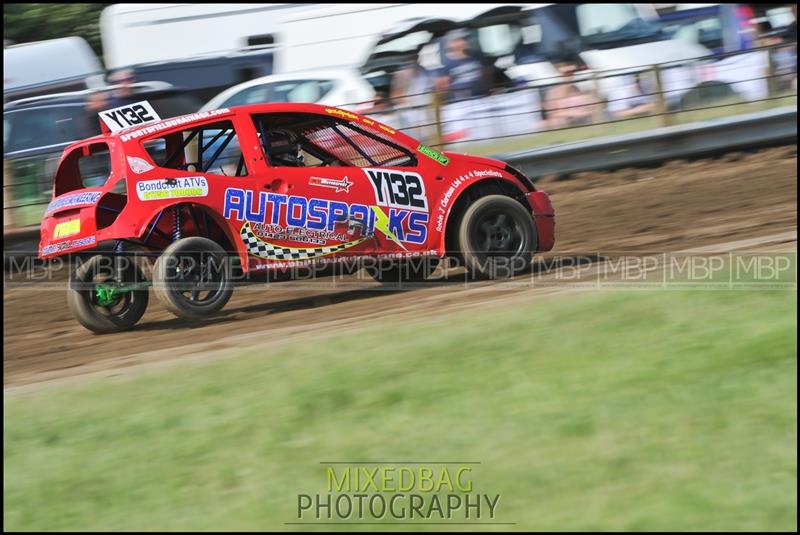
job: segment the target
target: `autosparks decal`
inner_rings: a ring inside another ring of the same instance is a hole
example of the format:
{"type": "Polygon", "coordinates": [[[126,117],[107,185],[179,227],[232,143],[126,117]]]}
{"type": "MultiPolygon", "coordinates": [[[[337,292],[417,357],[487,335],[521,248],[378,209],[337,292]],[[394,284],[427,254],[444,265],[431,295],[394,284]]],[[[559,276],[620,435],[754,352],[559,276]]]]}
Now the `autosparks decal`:
{"type": "Polygon", "coordinates": [[[370,238],[362,237],[351,241],[330,246],[324,246],[308,248],[299,248],[280,245],[267,242],[258,237],[252,230],[249,222],[245,222],[240,231],[241,237],[249,254],[269,260],[307,260],[343,251],[360,244],[370,238]]]}
{"type": "Polygon", "coordinates": [[[262,225],[275,225],[285,228],[298,227],[315,231],[344,232],[351,236],[370,237],[378,232],[405,249],[404,243],[421,244],[426,242],[429,217],[427,212],[391,207],[387,207],[388,213],[382,207],[326,199],[312,198],[267,192],[258,192],[236,188],[228,188],[225,193],[223,216],[227,219],[251,222],[258,228],[262,225]]]}

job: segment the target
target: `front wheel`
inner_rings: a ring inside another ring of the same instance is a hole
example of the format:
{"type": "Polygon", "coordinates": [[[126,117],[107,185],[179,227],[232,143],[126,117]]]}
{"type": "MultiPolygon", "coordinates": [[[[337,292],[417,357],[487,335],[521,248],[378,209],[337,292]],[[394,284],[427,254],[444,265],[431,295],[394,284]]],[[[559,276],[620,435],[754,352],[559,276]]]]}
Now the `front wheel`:
{"type": "Polygon", "coordinates": [[[114,258],[102,255],[94,255],[75,269],[68,284],[67,295],[67,305],[80,324],[93,332],[102,334],[127,330],[134,326],[144,314],[149,300],[148,284],[140,267],[129,257],[114,258]]]}
{"type": "Polygon", "coordinates": [[[458,234],[458,244],[469,274],[492,279],[510,277],[529,266],[533,255],[538,245],[538,238],[531,213],[521,203],[510,197],[499,195],[491,195],[478,199],[467,208],[460,222],[458,234]]]}
{"type": "Polygon", "coordinates": [[[188,237],[176,241],[166,248],[156,262],[153,271],[153,284],[155,295],[164,307],[178,317],[189,319],[196,319],[211,315],[222,309],[231,297],[233,290],[231,261],[226,251],[214,241],[200,237],[188,237]]]}

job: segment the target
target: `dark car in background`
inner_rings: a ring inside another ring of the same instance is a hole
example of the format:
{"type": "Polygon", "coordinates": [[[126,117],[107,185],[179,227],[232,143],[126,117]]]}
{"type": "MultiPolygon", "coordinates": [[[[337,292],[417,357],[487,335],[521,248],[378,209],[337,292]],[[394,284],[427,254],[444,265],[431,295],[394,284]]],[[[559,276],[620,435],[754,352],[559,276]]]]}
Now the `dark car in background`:
{"type": "MultiPolygon", "coordinates": [[[[13,101],[4,105],[4,129],[3,142],[4,164],[4,231],[39,225],[45,208],[51,197],[53,175],[63,149],[75,141],[100,134],[100,124],[97,114],[87,108],[89,99],[103,92],[113,91],[114,85],[103,88],[40,96],[13,101]]],[[[186,95],[170,84],[162,82],[139,82],[132,85],[134,100],[148,100],[160,115],[167,117],[180,115],[196,111],[202,105],[196,98],[186,95]]]]}

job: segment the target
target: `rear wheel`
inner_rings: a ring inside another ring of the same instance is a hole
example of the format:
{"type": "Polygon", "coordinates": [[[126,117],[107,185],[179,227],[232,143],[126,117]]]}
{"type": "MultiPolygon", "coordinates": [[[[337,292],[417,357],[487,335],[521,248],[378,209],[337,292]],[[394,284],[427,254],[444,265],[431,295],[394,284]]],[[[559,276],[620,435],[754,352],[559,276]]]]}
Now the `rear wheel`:
{"type": "Polygon", "coordinates": [[[102,255],[94,255],[79,266],[74,272],[68,285],[67,298],[68,307],[81,325],[96,333],[108,333],[126,330],[134,326],[145,312],[149,299],[148,284],[140,267],[129,257],[114,258],[102,255]]]}
{"type": "Polygon", "coordinates": [[[512,198],[500,195],[490,195],[477,200],[468,207],[460,222],[458,232],[458,243],[468,274],[492,279],[509,277],[528,267],[538,244],[537,236],[531,213],[517,201],[512,198]]]}
{"type": "Polygon", "coordinates": [[[200,237],[188,237],[176,241],[165,249],[155,264],[153,272],[154,292],[160,303],[179,318],[196,319],[211,315],[222,309],[231,297],[233,290],[231,275],[232,271],[230,258],[224,249],[214,241],[200,237]]]}

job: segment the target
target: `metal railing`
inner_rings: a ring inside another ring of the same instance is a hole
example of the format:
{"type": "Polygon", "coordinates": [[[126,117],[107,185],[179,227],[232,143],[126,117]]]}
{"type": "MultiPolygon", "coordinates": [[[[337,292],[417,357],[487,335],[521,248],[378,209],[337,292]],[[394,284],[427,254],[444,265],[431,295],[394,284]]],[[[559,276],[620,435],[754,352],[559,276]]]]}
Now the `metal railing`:
{"type": "Polygon", "coordinates": [[[410,106],[396,105],[379,109],[363,110],[368,103],[353,103],[366,114],[439,148],[467,142],[479,151],[481,142],[536,135],[627,122],[639,122],[646,128],[674,125],[684,116],[697,117],[697,112],[706,111],[703,115],[712,118],[718,115],[707,111],[718,108],[724,112],[751,111],[754,104],[780,104],[796,97],[796,42],[731,53],[721,56],[708,56],[674,62],[603,71],[577,73],[568,81],[562,76],[536,80],[536,84],[512,88],[495,93],[447,102],[445,93],[430,91],[406,95],[402,99],[425,99],[426,103],[410,106]],[[560,92],[568,96],[552,96],[560,92]]]}
{"type": "MultiPolygon", "coordinates": [[[[603,71],[575,72],[568,81],[562,76],[535,79],[534,83],[459,100],[447,101],[445,92],[429,91],[403,95],[401,100],[418,99],[422,104],[379,107],[367,102],[345,104],[339,107],[362,109],[361,113],[397,128],[437,148],[468,145],[471,150],[493,154],[503,153],[581,138],[586,138],[668,126],[691,120],[702,120],[796,102],[796,42],[714,56],[708,56],[675,62],[603,71]],[[365,111],[361,108],[371,104],[373,109],[365,111]]],[[[51,195],[54,170],[61,151],[4,160],[4,229],[38,224],[51,195]]]]}

